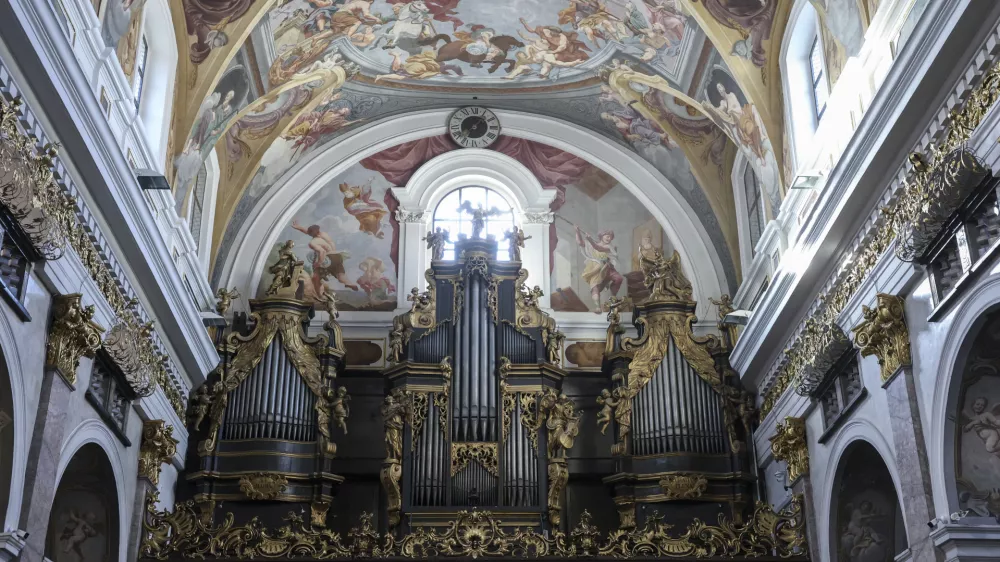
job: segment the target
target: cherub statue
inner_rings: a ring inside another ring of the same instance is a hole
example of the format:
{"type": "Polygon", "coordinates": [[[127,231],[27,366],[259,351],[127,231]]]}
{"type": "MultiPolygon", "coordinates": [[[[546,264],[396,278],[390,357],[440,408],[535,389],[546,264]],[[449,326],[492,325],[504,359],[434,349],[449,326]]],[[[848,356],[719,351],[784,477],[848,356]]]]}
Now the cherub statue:
{"type": "Polygon", "coordinates": [[[428,232],[424,239],[427,243],[427,248],[432,251],[432,260],[437,261],[444,259],[444,246],[449,240],[450,235],[448,231],[438,227],[434,232],[428,232]]]}
{"type": "Polygon", "coordinates": [[[226,313],[231,306],[233,299],[242,297],[241,296],[237,289],[227,289],[223,287],[219,289],[216,295],[218,300],[216,306],[217,313],[221,316],[225,316],[226,313]]]}
{"type": "Polygon", "coordinates": [[[329,315],[330,320],[333,320],[339,317],[339,311],[337,307],[337,298],[335,292],[327,287],[327,290],[322,294],[321,301],[322,310],[325,310],[329,315]]]}
{"type": "Polygon", "coordinates": [[[613,409],[617,404],[608,389],[603,389],[600,394],[596,399],[597,403],[601,405],[601,409],[597,415],[597,422],[601,429],[602,435],[605,434],[607,427],[611,422],[613,409]]]}
{"type": "Polygon", "coordinates": [[[505,239],[509,241],[509,247],[510,259],[513,261],[521,261],[521,249],[525,247],[525,241],[530,239],[533,237],[525,235],[523,229],[515,227],[513,229],[505,234],[505,239]]]}
{"type": "Polygon", "coordinates": [[[345,435],[348,433],[346,421],[350,414],[349,403],[351,398],[347,393],[346,387],[340,385],[337,389],[331,401],[331,405],[335,422],[343,431],[345,435]]]}
{"type": "Polygon", "coordinates": [[[531,290],[524,290],[521,295],[523,304],[525,308],[539,308],[539,299],[545,294],[540,287],[536,285],[531,290]]]}
{"type": "Polygon", "coordinates": [[[209,386],[207,382],[191,392],[189,400],[188,423],[194,431],[198,430],[208,411],[211,403],[211,398],[209,394],[209,386]]]}
{"type": "Polygon", "coordinates": [[[422,293],[414,286],[407,297],[407,300],[412,303],[411,306],[411,312],[424,312],[430,309],[431,303],[429,294],[426,292],[422,293]]]}

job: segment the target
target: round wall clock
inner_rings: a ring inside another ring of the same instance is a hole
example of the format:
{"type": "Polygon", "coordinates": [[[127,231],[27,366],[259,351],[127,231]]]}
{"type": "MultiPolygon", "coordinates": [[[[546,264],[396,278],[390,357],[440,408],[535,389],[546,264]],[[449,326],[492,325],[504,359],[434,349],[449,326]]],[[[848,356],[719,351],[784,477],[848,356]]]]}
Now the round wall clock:
{"type": "Polygon", "coordinates": [[[501,126],[498,117],[489,109],[474,106],[460,109],[451,115],[448,124],[449,135],[460,146],[466,148],[486,148],[498,139],[501,132],[501,126]]]}

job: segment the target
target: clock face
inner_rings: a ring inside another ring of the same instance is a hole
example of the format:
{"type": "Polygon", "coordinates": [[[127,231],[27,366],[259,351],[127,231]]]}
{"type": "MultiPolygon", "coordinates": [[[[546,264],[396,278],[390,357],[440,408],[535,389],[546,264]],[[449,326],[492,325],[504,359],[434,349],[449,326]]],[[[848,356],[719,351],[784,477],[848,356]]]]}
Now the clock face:
{"type": "Polygon", "coordinates": [[[450,117],[448,125],[450,135],[455,142],[464,148],[485,148],[489,146],[499,138],[501,128],[499,120],[493,112],[487,109],[479,107],[466,107],[457,111],[450,117]]]}

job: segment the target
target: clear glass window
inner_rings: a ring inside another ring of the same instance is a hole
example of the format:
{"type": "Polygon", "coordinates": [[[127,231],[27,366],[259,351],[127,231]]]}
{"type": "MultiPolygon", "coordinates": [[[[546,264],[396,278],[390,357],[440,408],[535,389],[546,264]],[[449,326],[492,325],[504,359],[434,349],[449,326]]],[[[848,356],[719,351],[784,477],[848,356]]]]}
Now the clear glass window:
{"type": "Polygon", "coordinates": [[[499,213],[486,218],[486,223],[484,235],[500,241],[497,259],[506,261],[510,259],[508,246],[503,242],[504,234],[514,227],[513,209],[507,200],[496,192],[484,187],[464,187],[451,192],[442,199],[435,210],[431,229],[441,228],[449,232],[449,242],[445,245],[444,260],[455,260],[454,245],[460,234],[471,238],[473,229],[471,215],[459,209],[467,200],[474,209],[481,205],[487,210],[496,208],[499,213]]]}
{"type": "Polygon", "coordinates": [[[207,179],[207,170],[204,164],[196,178],[195,187],[192,195],[189,218],[189,228],[195,243],[196,249],[198,249],[201,232],[202,222],[204,210],[204,203],[207,179]]]}
{"type": "Polygon", "coordinates": [[[136,57],[135,76],[133,86],[133,93],[135,106],[138,110],[140,104],[148,56],[148,44],[144,35],[140,40],[137,50],[136,57]]]}
{"type": "Polygon", "coordinates": [[[814,40],[809,52],[809,57],[808,61],[812,85],[813,101],[813,107],[817,122],[820,120],[825,111],[829,94],[824,69],[823,53],[818,36],[814,40]]]}
{"type": "Polygon", "coordinates": [[[744,194],[747,207],[749,234],[751,247],[753,255],[756,251],[756,247],[762,233],[765,222],[764,212],[761,192],[759,180],[752,166],[748,162],[744,172],[744,194]]]}

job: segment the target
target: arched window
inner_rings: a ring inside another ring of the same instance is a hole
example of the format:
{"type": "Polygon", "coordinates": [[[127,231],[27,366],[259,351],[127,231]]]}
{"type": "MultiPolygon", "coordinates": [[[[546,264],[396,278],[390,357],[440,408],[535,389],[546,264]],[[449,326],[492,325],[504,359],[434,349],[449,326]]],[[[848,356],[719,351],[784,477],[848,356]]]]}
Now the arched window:
{"type": "Polygon", "coordinates": [[[781,65],[785,106],[785,118],[791,143],[791,155],[794,162],[806,162],[812,158],[812,140],[826,107],[829,91],[829,87],[818,13],[809,0],[795,0],[782,44],[781,65]]]}
{"type": "Polygon", "coordinates": [[[195,242],[196,250],[200,250],[200,245],[204,211],[206,188],[208,172],[206,164],[203,164],[196,178],[191,200],[189,207],[189,213],[188,217],[190,232],[195,242]]]}
{"type": "MultiPolygon", "coordinates": [[[[459,209],[468,201],[473,209],[481,205],[486,209],[496,208],[498,213],[486,218],[485,236],[502,240],[504,233],[514,228],[513,211],[509,202],[497,192],[484,187],[464,187],[452,191],[441,200],[434,212],[432,229],[441,228],[449,232],[451,238],[445,247],[444,260],[455,260],[454,243],[460,235],[472,236],[472,223],[471,216],[459,209]]],[[[506,245],[501,243],[497,258],[501,260],[509,260],[509,251],[506,245]]]]}
{"type": "Polygon", "coordinates": [[[755,255],[756,247],[765,226],[765,217],[759,179],[752,166],[748,161],[744,170],[743,187],[748,219],[748,231],[750,246],[751,256],[755,255]]]}
{"type": "Polygon", "coordinates": [[[161,170],[165,165],[171,109],[177,62],[177,49],[172,26],[163,26],[162,22],[171,20],[170,10],[166,0],[150,0],[144,4],[142,33],[136,55],[136,73],[133,86],[133,92],[136,110],[156,165],[161,170]]]}
{"type": "Polygon", "coordinates": [[[812,90],[813,110],[817,124],[822,117],[826,109],[827,101],[829,94],[826,74],[824,68],[823,52],[818,35],[814,37],[809,53],[808,60],[812,90]]]}

